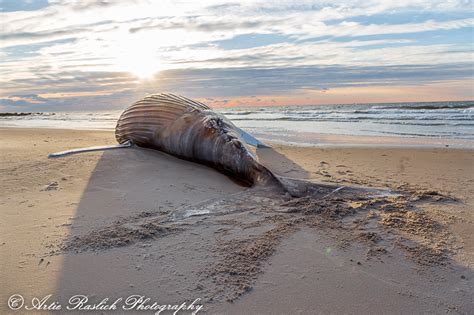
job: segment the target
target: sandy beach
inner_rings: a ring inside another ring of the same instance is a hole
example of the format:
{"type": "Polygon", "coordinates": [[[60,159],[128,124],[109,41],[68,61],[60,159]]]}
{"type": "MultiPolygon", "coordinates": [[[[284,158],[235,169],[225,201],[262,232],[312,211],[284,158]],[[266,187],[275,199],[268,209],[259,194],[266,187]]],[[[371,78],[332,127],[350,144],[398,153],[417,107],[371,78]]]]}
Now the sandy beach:
{"type": "MultiPolygon", "coordinates": [[[[204,306],[200,313],[217,314],[319,314],[339,313],[374,314],[445,313],[474,314],[474,150],[446,148],[334,147],[327,148],[274,145],[257,151],[259,160],[278,175],[347,187],[361,186],[399,193],[365,200],[331,198],[321,203],[303,198],[282,202],[261,194],[248,198],[249,191],[215,170],[152,150],[136,148],[87,153],[55,159],[47,159],[49,153],[80,147],[115,144],[113,132],[14,128],[2,128],[0,143],[1,154],[0,241],[0,314],[15,314],[6,304],[11,295],[20,294],[29,305],[32,299],[51,295],[49,302],[56,301],[65,308],[71,295],[87,295],[91,304],[139,295],[162,304],[196,303],[204,306]],[[207,200],[221,212],[186,217],[194,207],[207,200]],[[237,203],[239,211],[232,210],[237,203]]],[[[151,313],[134,308],[125,313],[151,313]]]]}

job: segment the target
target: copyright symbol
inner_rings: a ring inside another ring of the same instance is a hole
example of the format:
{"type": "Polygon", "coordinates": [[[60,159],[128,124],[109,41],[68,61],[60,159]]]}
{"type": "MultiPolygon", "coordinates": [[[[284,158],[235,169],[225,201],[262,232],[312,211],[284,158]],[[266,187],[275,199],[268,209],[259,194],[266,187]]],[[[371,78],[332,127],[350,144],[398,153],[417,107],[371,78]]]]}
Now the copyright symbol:
{"type": "Polygon", "coordinates": [[[17,310],[21,308],[24,304],[24,297],[19,294],[13,294],[8,300],[8,305],[11,310],[17,310]]]}

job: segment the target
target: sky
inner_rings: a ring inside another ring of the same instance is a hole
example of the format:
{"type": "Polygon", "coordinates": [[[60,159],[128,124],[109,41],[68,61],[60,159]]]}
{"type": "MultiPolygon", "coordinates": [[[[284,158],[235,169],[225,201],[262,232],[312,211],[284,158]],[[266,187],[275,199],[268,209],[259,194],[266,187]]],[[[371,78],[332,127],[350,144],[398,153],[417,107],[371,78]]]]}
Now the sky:
{"type": "Polygon", "coordinates": [[[121,109],[148,94],[170,92],[201,100],[214,107],[243,106],[336,104],[348,103],[474,100],[474,0],[420,0],[242,1],[92,0],[0,0],[0,111],[64,111],[121,109]]]}

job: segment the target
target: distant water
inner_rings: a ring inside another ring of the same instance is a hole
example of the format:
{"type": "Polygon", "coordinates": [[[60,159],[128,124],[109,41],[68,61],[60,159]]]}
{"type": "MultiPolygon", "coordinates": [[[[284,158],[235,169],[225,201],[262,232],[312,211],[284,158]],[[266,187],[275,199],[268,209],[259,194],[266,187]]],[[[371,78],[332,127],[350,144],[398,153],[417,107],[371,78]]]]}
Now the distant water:
{"type": "MultiPolygon", "coordinates": [[[[218,110],[240,127],[263,139],[282,142],[311,145],[317,144],[333,135],[343,136],[347,138],[355,136],[368,136],[393,141],[389,137],[406,139],[411,138],[412,143],[423,143],[454,144],[471,147],[474,142],[474,101],[465,101],[461,102],[438,102],[378,104],[329,105],[305,106],[261,107],[228,108],[218,110]]],[[[77,112],[47,113],[38,116],[0,117],[0,126],[57,128],[76,129],[113,129],[121,111],[108,111],[104,112],[77,112]]]]}

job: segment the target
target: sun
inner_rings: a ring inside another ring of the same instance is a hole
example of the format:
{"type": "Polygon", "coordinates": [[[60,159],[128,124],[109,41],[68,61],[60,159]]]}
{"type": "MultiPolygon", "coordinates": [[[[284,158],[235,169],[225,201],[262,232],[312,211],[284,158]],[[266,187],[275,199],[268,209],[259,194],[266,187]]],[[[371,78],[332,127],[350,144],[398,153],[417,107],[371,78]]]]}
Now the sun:
{"type": "Polygon", "coordinates": [[[160,71],[156,61],[152,60],[148,61],[137,60],[135,61],[130,63],[128,72],[132,73],[132,74],[141,79],[149,79],[153,78],[154,75],[160,71]]]}
{"type": "Polygon", "coordinates": [[[116,60],[116,65],[119,70],[128,72],[140,79],[146,80],[151,78],[161,70],[162,70],[161,65],[159,58],[150,48],[145,45],[131,45],[131,47],[127,47],[121,50],[118,54],[116,60]]]}
{"type": "Polygon", "coordinates": [[[159,61],[155,58],[140,54],[133,54],[119,59],[118,65],[121,70],[128,72],[140,79],[151,79],[157,73],[161,70],[159,61]]]}

